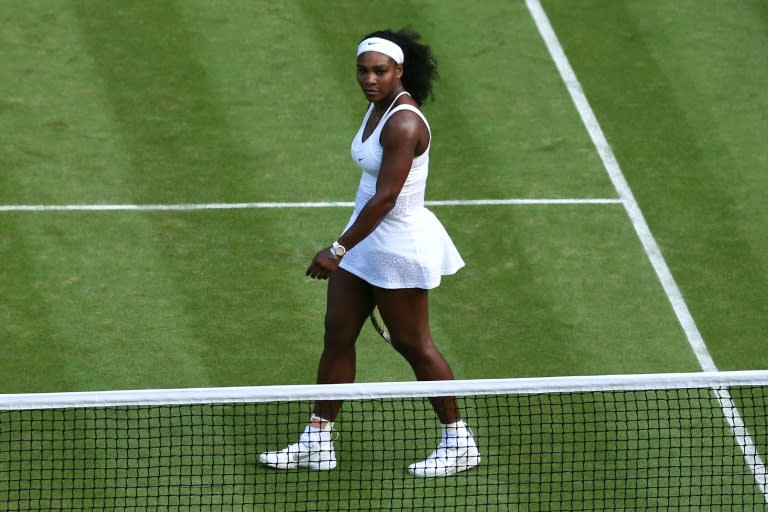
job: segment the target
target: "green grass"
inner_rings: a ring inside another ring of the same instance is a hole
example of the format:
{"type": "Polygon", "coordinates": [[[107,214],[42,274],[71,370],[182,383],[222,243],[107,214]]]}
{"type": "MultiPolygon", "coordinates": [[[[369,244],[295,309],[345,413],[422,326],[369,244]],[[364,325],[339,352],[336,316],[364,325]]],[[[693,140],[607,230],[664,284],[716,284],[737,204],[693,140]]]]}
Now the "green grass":
{"type": "MultiPolygon", "coordinates": [[[[0,85],[0,204],[159,204],[276,201],[352,201],[358,177],[347,150],[366,105],[354,81],[353,46],[367,30],[413,25],[434,48],[441,68],[435,101],[424,106],[434,134],[428,199],[542,198],[616,198],[616,193],[523,1],[491,1],[476,5],[437,1],[335,2],[333,9],[314,1],[275,2],[232,0],[97,1],[7,0],[0,5],[0,56],[5,72],[0,85]]],[[[345,207],[177,212],[0,212],[0,339],[6,352],[0,363],[0,393],[312,383],[321,346],[325,285],[303,277],[311,256],[338,235],[350,212],[345,207]]],[[[765,334],[768,329],[767,150],[768,11],[763,1],[542,1],[546,11],[718,368],[768,369],[765,334]]],[[[468,265],[432,294],[432,332],[459,379],[698,371],[700,366],[621,204],[581,205],[435,206],[468,265]]],[[[366,329],[358,345],[358,381],[400,381],[414,378],[402,359],[366,329]]],[[[508,485],[533,500],[547,493],[578,496],[582,489],[518,481],[508,485]]],[[[343,476],[322,476],[330,491],[386,501],[372,490],[350,489],[343,476]]],[[[413,483],[399,475],[393,480],[416,496],[445,494],[439,483],[413,483]]],[[[254,445],[234,463],[255,476],[254,453],[266,447],[254,445]]],[[[303,416],[262,442],[281,445],[303,416]]],[[[768,451],[763,425],[750,423],[760,453],[768,451]]],[[[476,487],[492,465],[459,480],[476,487]]],[[[590,489],[590,499],[606,499],[613,489],[590,489]]],[[[692,483],[701,482],[699,475],[670,475],[692,483]]],[[[714,453],[730,460],[732,447],[720,447],[714,453]]],[[[743,400],[764,410],[763,398],[743,400]]],[[[699,503],[727,509],[730,503],[699,503]]]]}
{"type": "Polygon", "coordinates": [[[549,14],[615,152],[718,366],[722,369],[768,368],[766,352],[755,349],[763,344],[768,323],[766,292],[768,242],[763,234],[768,223],[768,209],[762,195],[768,185],[768,151],[761,137],[767,127],[768,98],[762,85],[768,78],[765,53],[759,49],[768,44],[765,2],[704,2],[705,8],[697,2],[583,2],[578,10],[569,9],[566,2],[546,2],[549,14]],[[595,27],[600,27],[600,38],[593,38],[595,27]]]}

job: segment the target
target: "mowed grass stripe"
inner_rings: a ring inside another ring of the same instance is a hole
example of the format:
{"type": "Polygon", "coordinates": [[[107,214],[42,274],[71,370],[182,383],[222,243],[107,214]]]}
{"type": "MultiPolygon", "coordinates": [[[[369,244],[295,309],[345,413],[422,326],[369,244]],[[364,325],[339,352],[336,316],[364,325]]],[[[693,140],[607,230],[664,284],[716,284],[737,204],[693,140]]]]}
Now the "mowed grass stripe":
{"type": "MultiPolygon", "coordinates": [[[[630,13],[611,14],[630,21],[631,32],[643,43],[634,42],[631,56],[622,54],[622,58],[635,58],[634,63],[641,62],[646,71],[653,70],[643,82],[636,77],[637,83],[653,87],[653,105],[664,105],[664,114],[649,120],[642,127],[650,133],[665,135],[660,145],[669,151],[664,155],[671,162],[693,165],[699,175],[696,180],[675,181],[676,176],[689,175],[690,169],[682,168],[680,174],[666,176],[669,170],[667,164],[661,164],[656,168],[665,174],[665,178],[654,184],[654,189],[665,188],[667,194],[677,186],[675,201],[682,204],[701,201],[703,192],[707,198],[707,214],[697,217],[691,217],[691,212],[668,218],[659,224],[661,230],[690,233],[694,239],[703,231],[709,236],[713,235],[711,225],[706,220],[715,210],[720,219],[724,213],[716,209],[729,194],[716,185],[719,180],[716,176],[709,177],[707,171],[717,174],[710,164],[718,158],[706,158],[706,154],[718,146],[716,136],[708,136],[709,128],[718,121],[708,116],[707,111],[716,110],[716,97],[697,96],[696,91],[705,88],[698,85],[703,80],[711,83],[712,72],[693,80],[671,72],[678,73],[678,62],[697,62],[695,66],[685,65],[681,67],[699,76],[704,69],[708,69],[709,59],[718,52],[703,53],[706,57],[702,58],[701,45],[697,45],[696,56],[684,49],[690,45],[670,43],[657,27],[664,27],[669,17],[662,24],[653,11],[650,23],[644,23],[630,13]]],[[[719,396],[725,417],[729,419],[736,440],[763,494],[768,502],[768,483],[765,478],[765,466],[759,454],[761,448],[765,448],[763,425],[749,425],[745,431],[739,413],[728,391],[719,396]]],[[[636,135],[630,145],[629,140],[622,148],[639,159],[624,158],[635,164],[648,154],[658,157],[659,153],[657,145],[652,149],[636,142],[643,139],[636,135]]],[[[690,304],[698,302],[722,303],[719,295],[708,290],[705,297],[697,293],[688,294],[690,304]]],[[[733,331],[718,345],[722,354],[733,359],[733,331]]],[[[723,307],[704,317],[704,321],[723,322],[723,307]]],[[[723,17],[712,18],[709,34],[718,32],[723,22],[723,17]]],[[[721,250],[719,241],[708,254],[697,254],[698,259],[711,260],[711,254],[721,250]]],[[[615,91],[607,92],[596,84],[598,102],[603,94],[615,100],[615,91]]],[[[592,47],[588,62],[594,62],[597,54],[609,45],[602,44],[599,49],[592,47]]],[[[703,38],[709,43],[722,44],[729,39],[729,35],[724,34],[719,39],[703,38]]],[[[621,98],[621,105],[639,105],[643,102],[637,100],[627,101],[627,94],[621,98]]],[[[687,32],[677,29],[672,38],[685,39],[687,32]]],[[[728,259],[728,270],[740,266],[736,259],[728,259]]],[[[689,4],[683,15],[689,22],[688,15],[695,6],[689,4]]],[[[750,251],[739,251],[743,259],[750,260],[750,251]]],[[[617,128],[616,133],[625,135],[632,130],[617,128]]],[[[611,117],[609,109],[608,119],[616,123],[619,119],[618,115],[611,117]]],[[[601,68],[599,83],[605,82],[605,74],[601,68]]],[[[736,357],[744,364],[754,364],[743,361],[743,353],[736,357]]],[[[634,87],[627,90],[634,92],[644,88],[634,87]]],[[[734,223],[732,229],[739,230],[738,223],[734,223]]],[[[726,88],[728,80],[724,80],[721,87],[726,88]]],[[[730,294],[726,291],[721,297],[726,298],[730,294]]],[[[694,268],[690,266],[682,266],[683,270],[694,268]]],[[[740,40],[740,34],[730,34],[740,40]]],[[[711,240],[719,240],[719,236],[713,236],[711,240]]],[[[703,363],[709,361],[708,354],[703,363]]],[[[740,74],[734,69],[734,76],[740,74]]],[[[751,350],[757,350],[758,343],[751,350]]],[[[619,38],[615,44],[621,45],[619,38]]],[[[693,40],[699,35],[695,32],[693,40]]],[[[675,10],[682,5],[676,4],[675,10]]]]}
{"type": "Polygon", "coordinates": [[[77,28],[77,19],[65,2],[37,2],[33,4],[11,1],[4,3],[0,15],[7,18],[0,39],[0,50],[8,78],[0,82],[0,124],[4,129],[3,150],[0,154],[0,202],[68,202],[88,197],[94,200],[106,197],[130,199],[119,192],[126,187],[121,175],[127,158],[121,147],[121,140],[112,132],[111,113],[103,93],[103,84],[93,68],[91,59],[82,46],[77,28]]]}
{"type": "MultiPolygon", "coordinates": [[[[206,350],[187,325],[190,314],[183,309],[185,299],[178,287],[188,276],[175,280],[175,262],[161,252],[164,234],[151,219],[126,219],[106,225],[80,217],[72,219],[48,219],[39,224],[26,222],[17,230],[27,241],[28,252],[13,255],[28,261],[29,273],[9,276],[9,290],[27,290],[32,285],[43,289],[35,307],[13,311],[32,325],[39,325],[35,347],[26,352],[27,357],[42,350],[57,371],[37,372],[25,365],[3,374],[8,389],[19,385],[16,374],[37,375],[36,389],[101,389],[107,382],[124,387],[142,387],[167,382],[208,384],[207,362],[199,358],[206,350]],[[47,319],[51,326],[47,332],[42,326],[47,319]]],[[[109,98],[109,106],[93,101],[82,104],[97,118],[96,112],[113,113],[113,124],[103,123],[100,133],[107,140],[124,142],[129,156],[114,148],[103,162],[104,173],[84,174],[74,181],[91,184],[122,171],[123,176],[105,180],[107,186],[121,184],[117,193],[134,199],[143,197],[142,184],[152,191],[158,179],[169,184],[163,190],[176,190],[175,166],[167,163],[183,153],[167,140],[173,136],[175,127],[157,117],[162,114],[178,119],[173,91],[156,88],[157,83],[136,81],[130,70],[165,71],[176,77],[172,69],[147,69],[146,61],[153,43],[139,44],[142,34],[109,18],[97,3],[80,3],[81,27],[94,51],[75,56],[79,61],[92,59],[103,76],[94,78],[83,72],[82,83],[101,85],[102,91],[91,91],[94,98],[109,98]],[[143,112],[133,112],[132,104],[150,101],[143,112]],[[124,126],[141,118],[142,126],[124,126]],[[137,51],[131,60],[129,50],[137,51]],[[133,167],[119,165],[128,161],[133,167]],[[127,34],[120,34],[121,25],[127,34]]],[[[38,179],[35,183],[41,197],[47,197],[41,185],[52,185],[51,198],[60,190],[54,182],[38,179]]],[[[73,17],[63,14],[57,20],[70,31],[78,26],[73,17]]],[[[89,88],[74,79],[63,83],[80,93],[89,88]]],[[[45,27],[30,26],[28,37],[34,39],[34,31],[45,27]]],[[[178,36],[157,30],[157,36],[178,36]]],[[[68,96],[66,91],[60,91],[62,99],[68,96]]],[[[146,21],[142,14],[136,21],[146,21]]]]}
{"type": "MultiPolygon", "coordinates": [[[[4,216],[0,237],[8,251],[2,273],[3,312],[8,322],[3,342],[15,354],[7,358],[0,379],[3,389],[57,390],[100,389],[109,381],[139,388],[173,368],[179,374],[193,375],[187,380],[207,382],[206,367],[195,360],[198,353],[191,345],[186,353],[154,336],[165,329],[181,340],[191,340],[178,307],[178,293],[164,276],[165,261],[152,251],[152,229],[143,218],[105,224],[87,217],[32,219],[4,216]],[[162,303],[147,303],[141,299],[146,294],[164,297],[162,303]],[[153,277],[146,282],[137,282],[136,275],[144,273],[153,277]]],[[[96,73],[79,36],[77,18],[66,4],[47,3],[8,5],[8,12],[19,13],[11,43],[3,48],[14,55],[10,61],[20,68],[16,76],[15,105],[7,121],[9,151],[4,153],[4,171],[0,176],[3,197],[54,200],[82,197],[115,197],[136,198],[132,194],[122,195],[129,187],[125,178],[129,158],[107,101],[106,84],[96,73]]]]}
{"type": "Polygon", "coordinates": [[[192,40],[194,36],[187,27],[174,2],[166,1],[112,5],[83,0],[73,2],[85,48],[93,60],[95,72],[101,77],[106,98],[114,115],[116,135],[122,139],[130,157],[131,180],[129,184],[135,201],[152,202],[161,196],[174,202],[182,198],[189,199],[202,192],[224,198],[233,190],[242,190],[248,184],[241,172],[248,158],[230,135],[230,129],[220,106],[217,92],[209,80],[207,70],[197,57],[192,40]]]}
{"type": "Polygon", "coordinates": [[[22,387],[31,391],[92,390],[108,387],[139,388],[174,382],[209,383],[207,365],[184,308],[183,298],[167,262],[157,251],[158,240],[166,239],[166,233],[152,231],[147,220],[127,217],[111,219],[106,223],[88,214],[76,214],[68,217],[25,219],[24,226],[26,272],[6,276],[2,287],[17,296],[10,301],[11,313],[32,330],[25,335],[11,337],[21,357],[15,366],[5,368],[0,378],[2,390],[16,390],[22,387]],[[35,370],[41,366],[49,368],[42,374],[35,370]]]}
{"type": "Polygon", "coordinates": [[[768,146],[765,142],[765,134],[768,129],[768,93],[763,85],[768,82],[768,58],[764,50],[768,45],[768,24],[754,3],[721,5],[696,19],[696,31],[683,30],[690,23],[689,13],[699,5],[691,1],[654,11],[637,6],[629,6],[639,29],[653,35],[647,38],[648,49],[665,76],[671,77],[669,94],[673,95],[682,113],[695,131],[683,145],[695,158],[692,170],[699,177],[693,185],[685,203],[690,209],[684,219],[698,218],[699,232],[689,250],[696,248],[700,267],[698,271],[687,269],[692,289],[702,303],[701,314],[707,321],[707,328],[717,342],[718,356],[728,362],[728,368],[744,368],[744,356],[738,352],[756,352],[763,369],[768,363],[761,348],[768,323],[768,305],[765,288],[753,284],[768,282],[768,241],[765,236],[768,219],[768,205],[764,199],[768,186],[768,146]],[[703,268],[708,270],[706,280],[697,279],[703,268]],[[665,59],[664,55],[675,55],[675,64],[665,59]],[[734,280],[747,286],[734,286],[734,280]]]}
{"type": "Polygon", "coordinates": [[[626,211],[647,255],[685,333],[690,346],[695,354],[703,371],[717,371],[716,366],[662,254],[658,245],[646,222],[642,211],[637,203],[612,150],[575,74],[547,17],[538,0],[528,0],[527,4],[535,20],[543,38],[584,124],[619,195],[623,200],[626,211]]]}
{"type": "MultiPolygon", "coordinates": [[[[70,60],[70,67],[82,71],[82,64],[70,58],[78,53],[76,37],[66,28],[72,21],[64,7],[37,4],[24,6],[5,3],[0,13],[0,20],[5,28],[0,33],[0,58],[3,62],[4,78],[0,82],[0,122],[4,132],[3,149],[0,153],[0,201],[16,201],[34,197],[42,201],[52,200],[56,189],[61,190],[70,176],[66,161],[56,156],[72,143],[72,138],[62,133],[69,127],[80,128],[81,124],[73,120],[74,105],[52,102],[49,87],[58,71],[49,64],[51,59],[70,60]],[[44,175],[49,177],[50,187],[40,187],[38,183],[44,175]],[[38,138],[41,133],[52,138],[43,145],[38,138]]],[[[0,257],[3,261],[0,271],[0,335],[5,353],[1,363],[0,380],[3,390],[26,389],[41,389],[41,380],[48,378],[69,382],[62,355],[73,353],[67,345],[56,340],[56,330],[48,301],[50,290],[37,265],[36,242],[24,219],[12,214],[0,218],[0,257]]],[[[68,85],[79,79],[70,75],[58,75],[58,83],[68,85]]]]}
{"type": "Polygon", "coordinates": [[[457,374],[465,378],[607,374],[698,371],[698,365],[645,257],[622,208],[585,209],[581,206],[560,206],[556,208],[493,208],[472,210],[449,208],[440,210],[440,216],[468,264],[456,276],[445,278],[440,289],[430,294],[434,305],[431,312],[433,335],[439,346],[450,355],[457,374]]]}
{"type": "MultiPolygon", "coordinates": [[[[366,106],[354,78],[354,47],[340,46],[329,49],[336,37],[346,38],[355,27],[337,23],[325,27],[325,39],[315,39],[305,18],[307,14],[299,2],[274,4],[259,2],[231,2],[223,9],[201,0],[188,2],[178,2],[176,6],[193,38],[190,42],[217,96],[217,107],[230,128],[229,136],[247,156],[247,161],[238,163],[241,183],[239,187],[217,196],[201,190],[180,202],[244,201],[283,202],[307,201],[309,197],[324,201],[351,200],[357,183],[358,173],[349,156],[349,145],[366,106]]],[[[352,4],[330,10],[340,13],[354,5],[356,13],[368,6],[352,4]]],[[[314,11],[328,10],[326,6],[315,4],[314,11]]]]}
{"type": "Polygon", "coordinates": [[[450,197],[467,186],[468,179],[472,181],[472,188],[485,197],[509,196],[526,197],[615,196],[614,192],[600,165],[587,134],[582,130],[577,114],[543,45],[523,2],[496,2],[483,9],[461,9],[461,23],[457,23],[457,6],[447,2],[441,3],[434,13],[431,37],[437,50],[441,51],[441,75],[435,107],[436,123],[435,179],[431,182],[430,198],[450,197]],[[467,37],[468,33],[484,34],[488,37],[467,37]]]}
{"type": "Polygon", "coordinates": [[[768,243],[763,235],[768,221],[768,211],[759,190],[765,190],[766,145],[760,140],[766,128],[764,112],[768,109],[768,94],[761,86],[766,70],[764,63],[765,22],[747,1],[738,8],[731,4],[719,4],[717,9],[701,14],[697,2],[680,2],[664,7],[663,15],[642,6],[613,3],[607,7],[597,1],[580,10],[577,24],[573,13],[558,2],[546,2],[546,7],[636,195],[716,362],[721,369],[768,368],[768,355],[762,349],[768,318],[764,284],[768,278],[768,243]],[[590,26],[604,26],[602,41],[590,37],[590,26]],[[684,30],[696,12],[696,31],[684,30]],[[625,19],[621,30],[605,19],[625,19]],[[739,58],[724,58],[735,51],[739,58]]]}
{"type": "MultiPolygon", "coordinates": [[[[131,158],[127,180],[134,200],[143,201],[219,197],[230,198],[247,192],[255,182],[247,177],[249,155],[232,134],[221,98],[195,48],[196,31],[188,26],[175,1],[111,6],[95,2],[76,2],[76,10],[83,39],[101,77],[114,116],[116,132],[131,158]]],[[[135,337],[149,336],[156,348],[144,354],[123,354],[125,367],[137,367],[144,384],[132,384],[139,387],[169,384],[173,386],[254,382],[250,379],[233,382],[233,375],[252,374],[257,364],[241,364],[251,359],[239,343],[252,343],[252,335],[243,325],[252,308],[267,309],[270,298],[237,271],[250,256],[237,251],[236,235],[254,236],[279,230],[263,218],[244,226],[229,225],[221,216],[196,224],[189,219],[149,216],[137,222],[134,242],[138,260],[148,262],[136,275],[130,289],[140,295],[127,305],[122,319],[139,331],[135,337]],[[147,361],[162,367],[142,373],[147,361]],[[146,318],[139,314],[132,318],[131,312],[145,310],[146,318]],[[219,244],[229,244],[228,251],[219,244]]],[[[125,244],[125,233],[107,228],[104,236],[125,244]]],[[[131,387],[132,379],[104,379],[113,386],[131,387]]]]}
{"type": "MultiPolygon", "coordinates": [[[[221,80],[208,79],[210,71],[197,54],[199,41],[206,39],[206,32],[187,22],[177,3],[165,2],[117,7],[78,3],[78,13],[92,53],[108,89],[122,136],[132,157],[133,186],[137,200],[170,199],[257,197],[263,173],[253,171],[252,147],[245,146],[229,124],[231,107],[220,93],[221,80]],[[121,58],[121,66],[113,67],[114,60],[121,58]],[[119,38],[114,38],[115,31],[125,33],[119,38]]],[[[199,219],[156,216],[148,218],[149,229],[159,261],[180,302],[179,320],[191,328],[186,337],[172,335],[158,340],[180,352],[200,356],[199,367],[206,370],[206,379],[198,384],[209,385],[208,374],[219,384],[244,384],[262,381],[259,369],[278,355],[281,379],[308,379],[304,371],[291,371],[292,363],[284,360],[283,344],[292,347],[299,365],[309,358],[299,357],[305,345],[312,351],[312,359],[316,359],[318,333],[308,337],[304,332],[305,324],[289,320],[290,312],[307,313],[296,305],[311,303],[313,299],[306,297],[306,288],[300,290],[282,270],[288,250],[283,244],[317,234],[275,217],[250,218],[241,224],[226,216],[199,219]],[[286,323],[282,328],[266,327],[275,321],[286,323]],[[239,250],[241,237],[250,241],[239,250]],[[291,300],[299,294],[303,300],[291,300]]],[[[271,118],[257,115],[250,121],[257,132],[265,126],[275,132],[278,124],[271,118]]],[[[313,239],[313,248],[334,236],[344,221],[327,222],[322,242],[313,239]]],[[[259,96],[260,89],[239,97],[263,105],[272,105],[276,98],[259,96]]],[[[252,64],[260,73],[260,80],[269,82],[270,66],[264,58],[252,64]]],[[[256,41],[271,40],[270,33],[246,31],[242,35],[256,41]]],[[[281,152],[268,141],[256,140],[260,152],[281,152]]],[[[166,374],[162,377],[178,385],[187,385],[185,375],[166,374]]],[[[224,65],[226,73],[234,77],[241,70],[224,65]]],[[[162,294],[146,298],[148,302],[164,300],[162,294]]],[[[304,249],[301,265],[305,266],[310,252],[304,249]]],[[[303,280],[303,268],[291,275],[303,280]]],[[[306,133],[297,133],[294,146],[306,133]]],[[[321,322],[314,318],[311,326],[320,327],[321,322]]],[[[220,55],[231,55],[231,46],[220,55]]],[[[232,12],[224,16],[234,22],[232,12]]]]}
{"type": "Polygon", "coordinates": [[[52,316],[47,302],[49,290],[47,281],[35,278],[39,275],[35,262],[35,253],[28,240],[27,223],[12,217],[3,219],[0,235],[0,258],[4,262],[0,274],[0,288],[3,297],[0,301],[0,335],[5,353],[0,368],[0,389],[4,392],[27,389],[40,390],[42,376],[56,376],[61,380],[67,379],[66,371],[62,371],[60,352],[69,353],[68,346],[56,342],[55,328],[51,323],[52,316]]]}

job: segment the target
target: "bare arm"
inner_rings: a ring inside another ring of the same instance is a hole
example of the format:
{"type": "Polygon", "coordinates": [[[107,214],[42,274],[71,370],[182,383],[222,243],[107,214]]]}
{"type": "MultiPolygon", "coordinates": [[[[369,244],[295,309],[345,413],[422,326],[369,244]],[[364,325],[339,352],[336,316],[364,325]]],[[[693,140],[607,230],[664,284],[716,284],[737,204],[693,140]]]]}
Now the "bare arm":
{"type": "Polygon", "coordinates": [[[414,113],[407,112],[400,112],[388,121],[381,134],[381,141],[383,149],[382,163],[377,181],[375,194],[361,210],[355,222],[339,239],[339,243],[348,249],[352,248],[374,230],[379,223],[394,207],[412,166],[413,159],[422,135],[421,131],[425,128],[423,122],[414,113]]]}
{"type": "MultiPolygon", "coordinates": [[[[374,195],[361,210],[355,221],[339,239],[339,243],[349,250],[370,234],[394,206],[410,171],[414,156],[423,152],[427,147],[429,140],[429,133],[423,121],[414,112],[399,112],[388,120],[382,131],[380,140],[383,148],[383,157],[374,195]]],[[[316,255],[306,274],[314,278],[326,279],[331,272],[338,266],[339,260],[332,258],[328,249],[323,249],[316,255]]]]}

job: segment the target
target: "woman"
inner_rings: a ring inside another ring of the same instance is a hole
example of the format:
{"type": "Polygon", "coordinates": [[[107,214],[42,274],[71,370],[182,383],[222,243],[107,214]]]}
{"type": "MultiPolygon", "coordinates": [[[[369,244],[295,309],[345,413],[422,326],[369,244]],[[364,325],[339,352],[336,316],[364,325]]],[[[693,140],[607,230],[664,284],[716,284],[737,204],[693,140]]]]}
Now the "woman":
{"type": "MultiPolygon", "coordinates": [[[[393,346],[411,365],[418,380],[452,380],[453,375],[449,365],[434,345],[428,325],[428,290],[438,286],[442,276],[456,273],[465,264],[438,219],[423,206],[431,138],[429,126],[419,107],[431,94],[431,84],[436,75],[436,65],[428,47],[418,43],[419,35],[405,30],[395,33],[387,30],[369,34],[359,45],[357,51],[357,80],[370,105],[351,147],[353,160],[363,169],[354,212],[344,232],[331,246],[318,252],[305,273],[313,278],[328,279],[324,348],[319,364],[317,384],[349,383],[354,381],[356,364],[355,342],[372,309],[377,306],[390,333],[393,346]]],[[[410,465],[408,469],[415,476],[446,476],[478,465],[480,457],[470,431],[462,419],[454,397],[430,398],[443,428],[441,444],[427,459],[410,465]]],[[[261,453],[260,462],[281,469],[304,467],[319,470],[332,470],[336,463],[331,434],[333,423],[341,406],[340,401],[317,401],[310,422],[298,442],[280,451],[261,453]]]]}

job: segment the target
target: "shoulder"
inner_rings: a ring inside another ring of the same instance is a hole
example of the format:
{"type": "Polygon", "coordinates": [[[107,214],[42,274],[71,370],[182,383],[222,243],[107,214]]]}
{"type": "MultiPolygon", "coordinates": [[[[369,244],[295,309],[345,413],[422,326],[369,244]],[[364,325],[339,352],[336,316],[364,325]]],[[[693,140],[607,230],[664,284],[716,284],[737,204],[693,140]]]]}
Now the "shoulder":
{"type": "Polygon", "coordinates": [[[404,137],[408,138],[412,137],[419,138],[428,128],[425,117],[418,107],[407,101],[396,106],[395,110],[387,120],[382,131],[382,138],[386,136],[404,137]]]}

